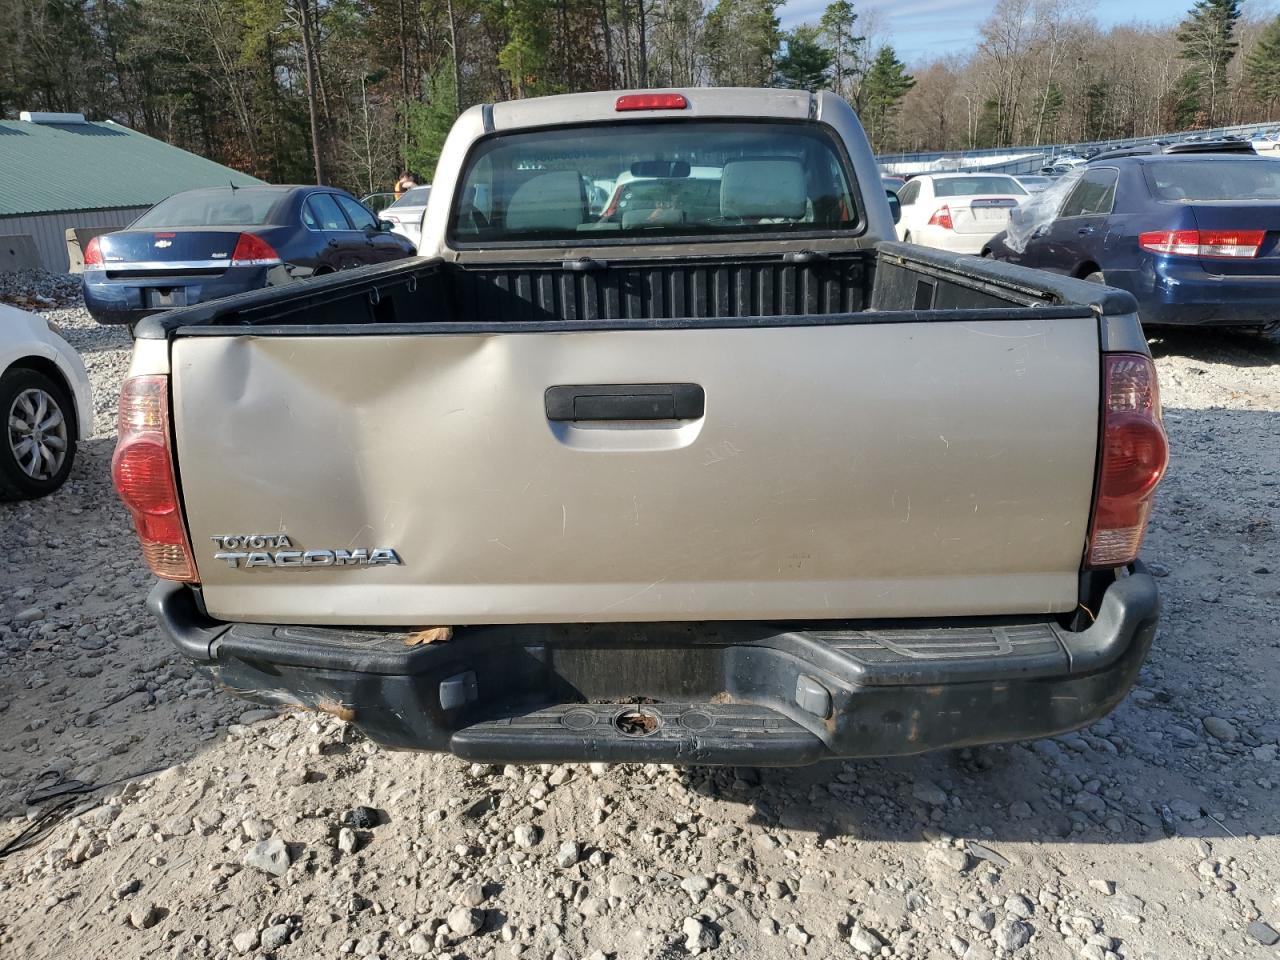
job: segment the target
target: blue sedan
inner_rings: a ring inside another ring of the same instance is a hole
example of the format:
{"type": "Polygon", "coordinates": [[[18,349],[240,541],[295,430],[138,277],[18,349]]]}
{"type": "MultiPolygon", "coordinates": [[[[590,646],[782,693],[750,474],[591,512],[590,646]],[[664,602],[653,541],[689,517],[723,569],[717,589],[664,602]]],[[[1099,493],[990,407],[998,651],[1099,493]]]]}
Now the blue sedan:
{"type": "Polygon", "coordinates": [[[411,241],[390,232],[393,225],[379,219],[349,193],[329,186],[260,186],[199,189],[176,194],[154,206],[126,229],[93,238],[84,252],[83,294],[89,312],[99,323],[132,325],[148,314],[357,266],[414,256],[417,250],[411,241]]]}
{"type": "Polygon", "coordinates": [[[995,236],[983,254],[1002,260],[1092,280],[1130,291],[1138,300],[1140,320],[1149,325],[1207,325],[1268,327],[1280,322],[1280,161],[1244,154],[1218,155],[1187,153],[1097,158],[1017,210],[1008,230],[995,236]]]}

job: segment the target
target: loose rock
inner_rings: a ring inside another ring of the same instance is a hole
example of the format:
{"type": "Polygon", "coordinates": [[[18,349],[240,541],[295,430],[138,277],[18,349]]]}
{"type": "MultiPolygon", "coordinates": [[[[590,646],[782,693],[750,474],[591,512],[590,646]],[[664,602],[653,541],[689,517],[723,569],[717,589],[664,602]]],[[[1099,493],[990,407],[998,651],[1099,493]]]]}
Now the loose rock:
{"type": "Polygon", "coordinates": [[[291,858],[287,847],[281,838],[272,838],[254,843],[245,855],[243,861],[245,865],[275,877],[283,877],[287,872],[291,863],[291,858]]]}
{"type": "Polygon", "coordinates": [[[718,936],[714,928],[700,918],[690,917],[684,920],[682,928],[685,938],[685,949],[692,953],[716,948],[718,944],[718,936]]]}

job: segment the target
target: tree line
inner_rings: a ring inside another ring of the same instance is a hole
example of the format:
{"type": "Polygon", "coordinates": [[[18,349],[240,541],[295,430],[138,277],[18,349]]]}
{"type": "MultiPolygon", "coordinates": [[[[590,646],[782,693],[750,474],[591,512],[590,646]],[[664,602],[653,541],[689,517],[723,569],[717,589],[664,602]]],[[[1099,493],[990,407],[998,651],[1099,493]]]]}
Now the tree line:
{"type": "Polygon", "coordinates": [[[612,88],[718,85],[833,89],[855,105],[878,151],[950,149],[1137,135],[1184,127],[1271,118],[1280,99],[1280,17],[1269,23],[1242,18],[1238,0],[1199,0],[1178,28],[1097,28],[1085,0],[999,0],[971,54],[919,63],[908,69],[870,18],[848,0],[833,0],[817,22],[782,30],[777,0],[198,0],[7,0],[0,11],[0,116],[26,109],[85,112],[92,120],[108,118],[273,182],[324,181],[364,193],[386,188],[404,168],[429,178],[453,118],[470,104],[553,93],[612,88]]]}
{"type": "Polygon", "coordinates": [[[886,151],[943,150],[1105,140],[1280,119],[1280,17],[1245,17],[1239,0],[1196,0],[1175,26],[1124,25],[1102,30],[1090,14],[1094,5],[1086,0],[998,0],[991,15],[980,25],[978,42],[970,56],[938,59],[914,66],[915,86],[903,97],[892,132],[879,146],[886,151]]]}

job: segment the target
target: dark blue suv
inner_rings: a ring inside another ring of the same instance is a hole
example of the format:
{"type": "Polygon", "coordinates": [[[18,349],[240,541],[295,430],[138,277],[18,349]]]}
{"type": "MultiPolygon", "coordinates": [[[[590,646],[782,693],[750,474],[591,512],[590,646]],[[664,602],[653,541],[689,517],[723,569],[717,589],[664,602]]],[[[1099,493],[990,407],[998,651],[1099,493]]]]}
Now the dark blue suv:
{"type": "Polygon", "coordinates": [[[1132,292],[1138,301],[1141,321],[1153,325],[1197,324],[1266,327],[1280,322],[1280,161],[1243,153],[1187,153],[1175,154],[1103,155],[1069,174],[1017,210],[1008,230],[993,238],[984,256],[1097,281],[1132,292]]]}

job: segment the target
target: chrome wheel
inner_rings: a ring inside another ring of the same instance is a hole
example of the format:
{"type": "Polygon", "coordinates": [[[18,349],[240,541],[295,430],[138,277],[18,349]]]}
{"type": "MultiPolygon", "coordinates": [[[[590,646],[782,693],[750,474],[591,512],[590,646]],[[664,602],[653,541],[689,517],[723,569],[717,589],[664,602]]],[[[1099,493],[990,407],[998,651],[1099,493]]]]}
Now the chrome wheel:
{"type": "Polygon", "coordinates": [[[11,452],[20,469],[32,480],[45,481],[57,475],[66,460],[68,449],[68,430],[65,416],[55,398],[49,393],[37,386],[23,390],[15,397],[8,412],[8,440],[11,452]]]}

